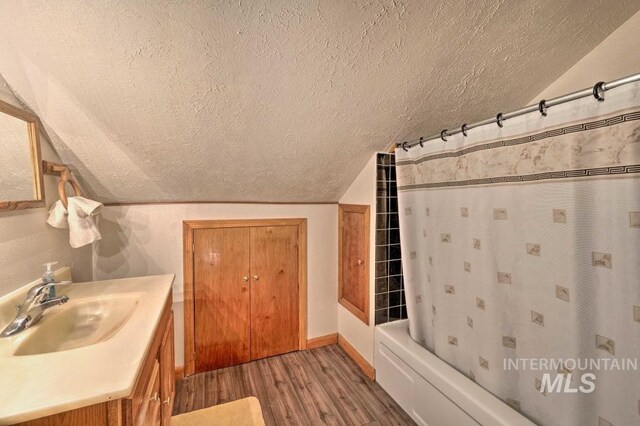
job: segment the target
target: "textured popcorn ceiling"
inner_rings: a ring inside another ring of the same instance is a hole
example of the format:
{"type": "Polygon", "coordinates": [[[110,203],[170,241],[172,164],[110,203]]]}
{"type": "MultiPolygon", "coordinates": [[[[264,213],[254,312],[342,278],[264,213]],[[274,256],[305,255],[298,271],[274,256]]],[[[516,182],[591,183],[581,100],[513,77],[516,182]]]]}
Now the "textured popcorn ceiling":
{"type": "Polygon", "coordinates": [[[21,98],[43,119],[48,133],[62,159],[75,167],[91,195],[105,201],[211,200],[226,201],[337,201],[375,150],[384,149],[389,143],[432,133],[442,128],[479,119],[525,104],[640,8],[639,0],[555,0],[399,1],[293,0],[285,1],[34,0],[0,2],[0,72],[21,98]]]}

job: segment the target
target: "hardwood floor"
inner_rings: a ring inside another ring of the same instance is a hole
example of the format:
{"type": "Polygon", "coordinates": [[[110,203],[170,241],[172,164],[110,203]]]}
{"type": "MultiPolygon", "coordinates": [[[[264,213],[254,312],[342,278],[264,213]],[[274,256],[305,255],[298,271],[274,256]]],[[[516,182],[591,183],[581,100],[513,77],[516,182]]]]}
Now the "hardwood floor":
{"type": "Polygon", "coordinates": [[[260,400],[266,425],[414,425],[413,421],[378,384],[368,379],[338,345],[332,345],[311,350],[295,352],[196,375],[177,381],[176,396],[173,411],[174,415],[228,402],[250,396],[255,396],[260,400]]]}

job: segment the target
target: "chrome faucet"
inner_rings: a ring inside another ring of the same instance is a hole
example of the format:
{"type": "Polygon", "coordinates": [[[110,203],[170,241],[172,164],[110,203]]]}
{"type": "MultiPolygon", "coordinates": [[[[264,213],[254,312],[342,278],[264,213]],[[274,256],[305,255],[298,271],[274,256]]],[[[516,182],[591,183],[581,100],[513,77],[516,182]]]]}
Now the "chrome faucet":
{"type": "Polygon", "coordinates": [[[45,311],[52,307],[66,303],[69,299],[67,295],[53,298],[50,297],[51,288],[58,283],[46,283],[42,282],[29,289],[25,301],[20,305],[16,307],[17,314],[14,320],[0,333],[0,337],[9,337],[18,333],[30,327],[38,322],[42,317],[45,311]]]}

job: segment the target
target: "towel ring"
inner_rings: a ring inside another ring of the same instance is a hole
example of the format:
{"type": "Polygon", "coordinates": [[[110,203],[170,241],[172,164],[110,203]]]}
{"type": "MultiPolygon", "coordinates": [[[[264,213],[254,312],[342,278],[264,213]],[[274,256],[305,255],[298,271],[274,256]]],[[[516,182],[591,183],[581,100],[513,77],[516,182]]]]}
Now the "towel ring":
{"type": "Polygon", "coordinates": [[[58,191],[60,200],[65,208],[68,209],[68,201],[65,187],[67,182],[71,185],[75,196],[82,196],[83,192],[78,184],[75,180],[71,178],[70,173],[68,169],[62,171],[60,180],[58,184],[58,191]]]}

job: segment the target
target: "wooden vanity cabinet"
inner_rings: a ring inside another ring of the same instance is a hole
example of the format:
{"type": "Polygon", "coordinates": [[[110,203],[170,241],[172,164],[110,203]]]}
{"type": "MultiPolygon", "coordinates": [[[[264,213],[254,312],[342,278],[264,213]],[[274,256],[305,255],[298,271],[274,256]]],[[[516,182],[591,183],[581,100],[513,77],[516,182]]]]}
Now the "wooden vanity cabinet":
{"type": "Polygon", "coordinates": [[[174,337],[174,325],[171,295],[163,310],[162,316],[154,335],[151,345],[132,393],[128,398],[105,402],[45,417],[20,424],[31,426],[158,426],[165,426],[170,424],[175,392],[174,337]]]}
{"type": "Polygon", "coordinates": [[[174,328],[174,322],[173,313],[171,313],[170,319],[166,328],[159,354],[160,368],[160,380],[161,412],[161,422],[162,426],[167,426],[170,424],[175,396],[175,379],[174,328]]]}

